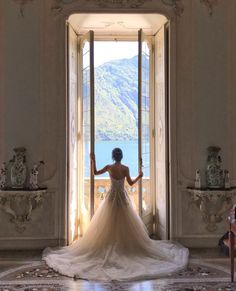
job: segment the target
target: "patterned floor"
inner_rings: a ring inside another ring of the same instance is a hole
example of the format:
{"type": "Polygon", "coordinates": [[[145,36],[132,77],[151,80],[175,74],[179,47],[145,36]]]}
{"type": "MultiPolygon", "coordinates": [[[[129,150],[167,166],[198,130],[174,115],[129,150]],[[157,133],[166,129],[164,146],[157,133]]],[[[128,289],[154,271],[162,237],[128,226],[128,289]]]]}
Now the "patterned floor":
{"type": "Polygon", "coordinates": [[[147,281],[128,282],[122,283],[118,282],[106,283],[90,282],[83,280],[75,280],[59,274],[55,272],[40,260],[40,255],[30,257],[29,255],[25,256],[23,252],[20,256],[7,256],[0,252],[0,291],[11,291],[15,290],[28,291],[81,291],[122,291],[126,290],[135,291],[183,291],[198,291],[207,290],[211,291],[236,290],[236,283],[230,284],[229,261],[227,257],[205,257],[200,255],[192,254],[188,267],[184,270],[173,275],[169,275],[155,280],[147,281]]]}

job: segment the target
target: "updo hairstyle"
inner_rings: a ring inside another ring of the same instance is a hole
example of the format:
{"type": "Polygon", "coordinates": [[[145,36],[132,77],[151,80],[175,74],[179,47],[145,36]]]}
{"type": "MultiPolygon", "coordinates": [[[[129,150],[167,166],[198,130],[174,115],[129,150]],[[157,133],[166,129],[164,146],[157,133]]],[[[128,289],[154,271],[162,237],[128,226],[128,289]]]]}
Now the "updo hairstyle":
{"type": "Polygon", "coordinates": [[[121,161],[123,157],[123,153],[121,149],[119,148],[114,148],[112,151],[112,158],[114,161],[119,162],[121,161]]]}

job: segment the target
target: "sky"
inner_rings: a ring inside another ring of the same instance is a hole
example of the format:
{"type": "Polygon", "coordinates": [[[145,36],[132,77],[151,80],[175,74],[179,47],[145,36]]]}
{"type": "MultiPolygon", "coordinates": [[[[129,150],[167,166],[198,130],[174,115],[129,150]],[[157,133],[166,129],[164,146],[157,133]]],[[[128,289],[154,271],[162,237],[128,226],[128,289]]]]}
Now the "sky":
{"type": "Polygon", "coordinates": [[[106,62],[117,59],[130,58],[138,54],[138,42],[136,41],[131,42],[125,41],[95,41],[94,44],[94,63],[96,68],[106,62]]]}

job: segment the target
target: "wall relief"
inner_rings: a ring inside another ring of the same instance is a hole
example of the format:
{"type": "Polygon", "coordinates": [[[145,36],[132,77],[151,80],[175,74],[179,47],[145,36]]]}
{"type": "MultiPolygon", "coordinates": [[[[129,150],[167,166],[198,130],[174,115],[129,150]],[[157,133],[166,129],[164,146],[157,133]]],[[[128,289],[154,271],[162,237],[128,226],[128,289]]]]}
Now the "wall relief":
{"type": "MultiPolygon", "coordinates": [[[[142,6],[148,2],[152,2],[155,0],[83,0],[81,4],[91,3],[97,7],[98,8],[142,8],[142,6]]],[[[161,3],[172,8],[177,16],[179,16],[183,13],[184,9],[184,5],[182,1],[183,0],[159,0],[161,3]]],[[[63,11],[63,6],[75,3],[75,2],[79,2],[81,0],[53,0],[53,3],[51,9],[54,13],[55,14],[59,14],[63,11]]],[[[200,3],[204,4],[207,8],[210,16],[211,14],[212,16],[214,6],[218,4],[218,0],[200,0],[200,3]]],[[[25,7],[28,3],[34,1],[32,0],[12,0],[15,2],[19,4],[20,14],[23,18],[24,16],[24,11],[25,7]]]]}
{"type": "Polygon", "coordinates": [[[218,4],[218,0],[200,0],[200,2],[204,4],[207,8],[210,16],[213,14],[213,10],[214,6],[218,4]]]}
{"type": "Polygon", "coordinates": [[[161,1],[164,5],[172,7],[172,8],[177,16],[181,16],[184,10],[184,6],[182,2],[182,0],[161,0],[161,1]]]}
{"type": "Polygon", "coordinates": [[[138,8],[142,6],[146,2],[152,2],[152,0],[87,0],[87,2],[91,2],[98,6],[98,7],[105,8],[109,7],[120,8],[138,8]]]}
{"type": "MultiPolygon", "coordinates": [[[[134,9],[141,8],[148,2],[153,2],[154,4],[154,0],[83,0],[85,1],[81,1],[81,5],[84,4],[92,4],[98,8],[129,8],[134,9]]],[[[174,10],[175,14],[179,16],[183,13],[184,9],[184,4],[183,6],[182,0],[159,0],[159,2],[166,6],[170,7],[174,10]]],[[[54,13],[57,14],[62,12],[63,8],[63,6],[71,4],[77,2],[79,2],[79,0],[54,0],[54,2],[51,8],[54,13]]]]}
{"type": "Polygon", "coordinates": [[[19,9],[20,13],[20,16],[23,17],[24,17],[24,11],[26,4],[29,4],[27,3],[34,1],[32,0],[12,0],[17,3],[18,3],[20,8],[19,7],[20,11],[19,9]]]}
{"type": "Polygon", "coordinates": [[[83,3],[83,6],[90,3],[97,7],[98,8],[139,8],[143,6],[146,2],[152,2],[152,0],[86,0],[82,1],[76,0],[54,0],[54,2],[51,9],[56,14],[61,13],[63,9],[63,6],[71,4],[77,2],[81,2],[81,6],[83,3]]]}

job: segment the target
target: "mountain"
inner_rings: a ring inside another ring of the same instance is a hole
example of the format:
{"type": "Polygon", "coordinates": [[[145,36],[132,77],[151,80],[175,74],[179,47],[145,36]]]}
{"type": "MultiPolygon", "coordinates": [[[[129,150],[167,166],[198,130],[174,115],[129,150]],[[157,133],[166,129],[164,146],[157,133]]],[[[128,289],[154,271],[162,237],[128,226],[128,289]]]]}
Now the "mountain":
{"type": "Polygon", "coordinates": [[[137,126],[138,122],[138,56],[132,57],[134,58],[116,60],[108,62],[96,68],[95,69],[95,130],[96,140],[134,140],[138,138],[138,130],[137,126]]]}

